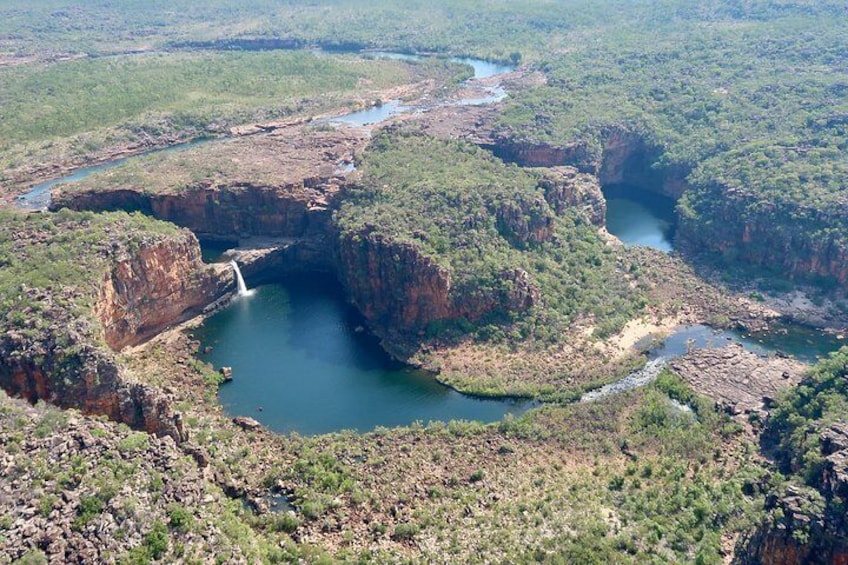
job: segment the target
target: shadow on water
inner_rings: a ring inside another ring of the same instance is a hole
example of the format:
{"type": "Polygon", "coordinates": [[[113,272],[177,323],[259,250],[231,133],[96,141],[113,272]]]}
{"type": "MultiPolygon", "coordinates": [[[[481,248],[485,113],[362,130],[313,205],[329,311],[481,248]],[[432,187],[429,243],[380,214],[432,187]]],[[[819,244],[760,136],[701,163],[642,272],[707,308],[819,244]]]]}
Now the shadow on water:
{"type": "Polygon", "coordinates": [[[254,296],[236,299],[231,306],[210,318],[197,332],[202,344],[213,349],[202,357],[217,367],[230,366],[233,370],[234,381],[221,387],[218,398],[231,415],[251,415],[276,432],[322,433],[349,429],[367,431],[379,426],[407,425],[417,421],[461,419],[498,422],[504,415],[522,413],[534,404],[530,401],[515,399],[483,399],[461,394],[438,383],[430,374],[412,369],[388,357],[375,338],[363,330],[363,321],[356,311],[344,302],[342,290],[331,276],[304,275],[257,288],[254,296]]]}
{"type": "Polygon", "coordinates": [[[626,184],[603,186],[603,191],[607,204],[606,226],[609,232],[617,237],[627,246],[636,245],[654,248],[667,253],[673,250],[674,231],[676,226],[675,201],[668,197],[626,184]]]}

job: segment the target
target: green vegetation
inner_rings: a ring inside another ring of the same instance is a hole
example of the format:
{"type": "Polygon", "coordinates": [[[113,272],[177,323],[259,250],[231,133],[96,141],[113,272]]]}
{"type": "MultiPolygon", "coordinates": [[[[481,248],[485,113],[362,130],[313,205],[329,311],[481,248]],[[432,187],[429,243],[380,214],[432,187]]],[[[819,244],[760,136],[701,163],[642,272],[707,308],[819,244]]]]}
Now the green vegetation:
{"type": "Polygon", "coordinates": [[[89,319],[93,304],[99,290],[100,278],[91,274],[104,270],[109,255],[122,247],[131,249],[156,238],[173,237],[181,232],[176,226],[137,214],[116,213],[112,214],[77,213],[64,210],[56,214],[42,215],[28,215],[0,210],[0,290],[0,320],[4,320],[5,327],[27,328],[31,331],[40,331],[71,314],[89,319]]]}
{"type": "Polygon", "coordinates": [[[842,348],[817,364],[806,379],[784,397],[769,419],[766,437],[777,441],[777,454],[783,465],[783,470],[795,474],[810,486],[818,486],[821,479],[824,461],[821,451],[820,433],[832,424],[847,422],[848,413],[848,348],[842,348]]]}
{"type": "MultiPolygon", "coordinates": [[[[26,7],[0,2],[0,34],[16,53],[44,56],[60,51],[98,54],[170,48],[168,53],[2,68],[0,124],[6,124],[5,170],[53,155],[72,160],[114,144],[145,141],[138,131],[189,138],[240,121],[287,115],[329,88],[334,101],[362,85],[356,78],[388,85],[399,64],[376,61],[359,75],[344,65],[304,53],[246,51],[317,44],[338,49],[373,48],[473,55],[490,59],[527,62],[546,74],[547,83],[514,93],[500,124],[502,133],[514,138],[558,144],[584,142],[596,159],[611,129],[624,129],[640,136],[656,151],[645,167],[687,175],[694,188],[680,203],[685,235],[698,247],[724,251],[724,262],[756,261],[797,276],[796,258],[828,247],[843,255],[848,246],[844,197],[846,112],[841,55],[847,38],[841,2],[801,0],[702,3],[691,0],[577,2],[566,0],[504,2],[500,0],[414,3],[325,0],[313,4],[258,2],[245,7],[217,0],[200,9],[185,0],[167,4],[132,1],[120,5],[70,5],[61,0],[42,0],[26,7]],[[74,139],[51,139],[52,147],[17,144],[18,137],[45,136],[45,132],[73,132],[74,139]],[[777,229],[761,229],[751,244],[731,227],[754,222],[777,229]],[[90,135],[87,124],[99,122],[122,128],[90,135]],[[767,252],[777,248],[791,248],[787,262],[767,252]],[[225,54],[214,49],[245,50],[225,54]]],[[[837,269],[830,269],[822,278],[833,279],[837,269]]]]}
{"type": "Polygon", "coordinates": [[[845,163],[846,111],[841,52],[848,36],[842,21],[833,16],[833,5],[812,6],[807,3],[760,3],[749,13],[720,8],[713,14],[685,2],[669,20],[645,8],[646,20],[636,20],[622,29],[593,35],[592,41],[572,46],[569,52],[547,56],[539,65],[548,78],[547,84],[514,95],[501,121],[502,134],[520,139],[558,145],[584,143],[595,160],[600,161],[604,144],[613,129],[632,132],[654,149],[653,159],[641,165],[647,170],[688,174],[693,189],[685,194],[679,206],[684,228],[681,233],[699,248],[725,250],[724,261],[751,260],[791,272],[793,262],[805,260],[825,247],[848,250],[844,189],[848,173],[845,163]],[[755,241],[743,241],[742,225],[755,227],[749,234],[755,241]]]}
{"type": "MultiPolygon", "coordinates": [[[[384,60],[366,61],[352,57],[327,57],[300,51],[293,52],[165,54],[153,54],[145,56],[124,56],[10,68],[2,71],[0,98],[5,101],[0,110],[0,134],[5,152],[17,144],[72,136],[98,129],[121,126],[127,128],[142,127],[148,123],[173,130],[203,131],[217,121],[213,127],[222,128],[221,120],[231,123],[276,119],[295,113],[306,100],[321,95],[325,99],[312,107],[317,110],[341,103],[344,97],[360,90],[364,80],[375,90],[410,80],[410,75],[404,63],[384,60]]],[[[155,137],[158,132],[151,128],[150,134],[155,137]]]]}
{"type": "MultiPolygon", "coordinates": [[[[379,430],[363,436],[343,433],[311,438],[288,438],[292,452],[302,456],[289,470],[274,472],[266,482],[284,481],[299,484],[299,497],[329,501],[306,527],[340,523],[367,531],[355,533],[376,541],[415,542],[422,559],[469,563],[491,562],[494,555],[506,562],[577,562],[656,563],[721,563],[721,535],[747,531],[762,515],[762,500],[742,493],[765,478],[753,446],[726,414],[716,411],[713,402],[695,393],[673,373],[665,373],[657,384],[597,403],[547,407],[493,426],[455,422],[379,430]],[[694,409],[691,413],[670,402],[682,398],[694,409]],[[369,516],[364,525],[351,520],[349,516],[369,516]]],[[[336,558],[398,562],[399,554],[381,555],[372,549],[363,552],[343,547],[336,558]]]]}
{"type": "MultiPolygon", "coordinates": [[[[171,443],[153,437],[132,451],[122,451],[118,446],[136,442],[139,434],[122,425],[73,414],[70,422],[66,412],[41,404],[34,407],[10,398],[0,390],[0,443],[6,451],[14,437],[29,437],[19,454],[4,470],[5,480],[22,485],[15,500],[3,502],[0,523],[0,546],[7,555],[22,555],[17,563],[46,563],[44,552],[29,548],[36,547],[31,536],[19,545],[11,545],[5,537],[17,519],[31,520],[39,530],[70,528],[71,534],[59,534],[71,547],[75,540],[92,539],[92,559],[133,564],[157,562],[202,562],[210,555],[220,556],[224,562],[243,561],[254,563],[280,562],[282,551],[292,541],[285,535],[270,530],[261,535],[247,525],[248,518],[240,503],[229,501],[219,487],[205,480],[194,462],[171,443]],[[44,420],[58,422],[47,435],[34,435],[35,428],[44,420]],[[197,541],[211,534],[215,542],[197,541]]],[[[57,554],[48,550],[53,562],[57,554]]]]}
{"type": "MultiPolygon", "coordinates": [[[[800,241],[840,250],[846,247],[846,114],[844,2],[804,0],[601,2],[503,0],[413,2],[379,1],[260,2],[235,7],[230,0],[69,4],[66,0],[0,1],[0,56],[37,54],[39,62],[0,68],[0,165],[6,172],[51,159],[72,161],[111,147],[217,133],[236,123],[316,112],[368,93],[429,75],[447,83],[460,75],[441,62],[418,65],[301,53],[213,51],[221,47],[260,48],[252,39],[464,53],[502,60],[523,60],[544,74],[548,82],[512,93],[497,133],[519,140],[560,145],[583,143],[597,160],[612,132],[633,132],[652,148],[652,172],[683,171],[693,187],[678,205],[683,221],[712,235],[730,226],[761,222],[773,236],[756,244],[781,252],[775,241],[800,241]],[[167,46],[179,52],[44,63],[55,52],[106,53],[167,46]]],[[[183,403],[198,459],[209,459],[205,472],[169,442],[107,423],[0,400],[0,444],[10,463],[5,477],[30,498],[0,518],[0,545],[22,514],[42,525],[53,516],[69,516],[74,535],[109,527],[109,541],[131,536],[136,547],[108,558],[127,563],[200,561],[214,554],[222,562],[320,562],[339,561],[722,563],[722,537],[747,531],[764,516],[762,495],[796,481],[821,488],[821,432],[848,416],[848,348],[815,367],[807,380],[782,399],[765,426],[785,474],[767,472],[746,426],[723,413],[667,370],[649,387],[590,405],[547,406],[493,426],[463,422],[313,437],[274,438],[233,429],[211,408],[216,377],[197,362],[137,361],[183,403]],[[298,514],[251,516],[205,477],[227,484],[290,491],[298,514]]],[[[335,216],[344,236],[374,238],[408,247],[451,273],[453,298],[470,301],[511,296],[516,281],[503,275],[524,271],[540,297],[528,311],[503,307],[505,299],[480,319],[433,325],[421,339],[472,336],[487,348],[470,364],[505,367],[488,382],[473,382],[483,393],[520,389],[546,398],[573,399],[585,382],[611,378],[608,365],[569,368],[583,377],[575,383],[541,353],[563,352],[568,329],[593,327],[604,338],[642,310],[647,301],[644,279],[625,254],[607,247],[584,218],[571,211],[555,215],[533,173],[507,164],[466,143],[431,139],[404,128],[377,134],[359,166],[364,183],[350,190],[335,216]],[[540,354],[516,368],[507,357],[521,346],[540,354]],[[531,378],[546,372],[544,387],[531,378]]],[[[0,211],[0,346],[40,364],[47,352],[73,355],[99,332],[90,315],[102,272],[111,257],[179,230],[138,215],[69,213],[24,216],[0,211]]],[[[441,376],[470,390],[475,375],[448,371],[441,376]]],[[[19,562],[46,562],[42,551],[21,549],[19,562]]],[[[813,491],[810,507],[818,513],[828,501],[813,491]]],[[[804,544],[811,532],[801,528],[792,535],[804,544]]],[[[150,357],[175,355],[160,344],[150,357]]],[[[59,363],[46,369],[57,378],[65,374],[59,363]]],[[[729,248],[724,260],[739,259],[738,250],[729,248]]]]}
{"type": "Polygon", "coordinates": [[[543,344],[556,342],[568,326],[578,320],[594,320],[603,335],[615,330],[639,311],[645,301],[638,291],[630,289],[630,276],[623,273],[614,252],[602,242],[593,226],[572,210],[557,218],[547,203],[535,177],[518,167],[505,165],[489,153],[470,144],[426,138],[412,130],[377,135],[360,165],[364,175],[363,187],[351,190],[336,217],[343,233],[411,245],[438,264],[450,270],[455,298],[480,296],[493,297],[508,295],[514,283],[502,274],[524,270],[541,292],[541,304],[524,315],[498,309],[475,327],[462,322],[457,326],[430,327],[432,334],[445,338],[452,331],[475,331],[480,339],[513,342],[535,338],[543,344]],[[516,322],[512,327],[502,327],[504,321],[516,322]]]}
{"type": "Polygon", "coordinates": [[[427,77],[438,77],[449,82],[463,75],[462,67],[439,61],[415,63],[387,60],[367,60],[352,56],[322,56],[303,51],[277,52],[240,53],[214,52],[188,53],[160,53],[143,56],[122,56],[0,68],[0,179],[21,182],[36,162],[80,163],[101,151],[118,151],[128,146],[141,147],[229,132],[231,126],[249,122],[274,120],[296,115],[315,114],[344,105],[362,96],[379,96],[381,90],[427,77]]]}
{"type": "MultiPolygon", "coordinates": [[[[355,1],[327,0],[312,4],[264,0],[244,5],[225,0],[211,0],[200,7],[189,0],[178,0],[174,2],[128,0],[120,5],[70,4],[64,0],[40,0],[23,7],[7,0],[0,4],[0,37],[14,33],[21,53],[69,52],[108,53],[124,50],[158,48],[190,42],[207,42],[212,45],[261,48],[263,43],[250,41],[257,38],[270,40],[266,45],[294,46],[309,43],[337,49],[368,47],[434,52],[469,53],[507,61],[521,59],[521,51],[544,52],[548,40],[581,25],[590,27],[603,24],[610,15],[608,10],[571,2],[539,3],[528,0],[513,2],[490,0],[483,3],[471,0],[399,3],[393,0],[355,1]]],[[[616,8],[627,6],[618,2],[616,8]]]]}

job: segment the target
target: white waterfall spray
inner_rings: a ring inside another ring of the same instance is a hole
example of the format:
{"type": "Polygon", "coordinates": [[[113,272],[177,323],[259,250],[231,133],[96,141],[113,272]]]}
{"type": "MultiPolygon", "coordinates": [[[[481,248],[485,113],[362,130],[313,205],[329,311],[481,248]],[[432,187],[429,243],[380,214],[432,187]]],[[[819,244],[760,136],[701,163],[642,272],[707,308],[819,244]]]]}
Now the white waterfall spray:
{"type": "Polygon", "coordinates": [[[239,267],[235,260],[231,260],[230,264],[233,269],[237,284],[238,296],[247,296],[251,295],[254,291],[248,290],[243,277],[239,267]]]}

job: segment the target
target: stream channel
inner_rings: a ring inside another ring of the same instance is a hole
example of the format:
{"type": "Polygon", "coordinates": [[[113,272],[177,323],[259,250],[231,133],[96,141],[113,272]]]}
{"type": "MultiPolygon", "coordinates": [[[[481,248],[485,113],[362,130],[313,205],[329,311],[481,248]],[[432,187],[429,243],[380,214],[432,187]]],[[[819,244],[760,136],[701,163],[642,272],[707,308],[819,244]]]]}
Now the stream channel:
{"type": "MultiPolygon", "coordinates": [[[[207,351],[202,357],[217,367],[232,366],[235,381],[221,386],[219,400],[231,415],[250,415],[274,431],[314,434],[350,429],[364,432],[379,426],[405,425],[418,421],[461,419],[495,422],[507,414],[520,414],[536,404],[532,401],[510,398],[486,399],[462,394],[438,383],[432,376],[392,361],[373,336],[362,330],[365,322],[346,302],[339,286],[333,279],[310,275],[261,286],[250,296],[238,297],[229,307],[208,319],[197,333],[207,351]]],[[[779,351],[810,362],[843,344],[832,335],[789,324],[762,335],[746,335],[734,330],[716,330],[702,325],[681,327],[661,343],[648,349],[646,366],[620,380],[585,394],[581,401],[592,401],[646,384],[656,376],[668,359],[685,353],[690,347],[717,347],[733,341],[760,355],[779,351]]],[[[608,230],[625,244],[653,247],[667,253],[673,251],[674,219],[673,204],[623,185],[605,187],[608,230]]],[[[94,173],[125,163],[125,158],[76,170],[73,174],[36,185],[16,201],[21,208],[44,209],[49,205],[51,188],[60,183],[79,181],[94,173]]],[[[375,125],[392,117],[421,109],[394,101],[326,121],[342,125],[375,125]]],[[[473,67],[475,80],[512,71],[511,67],[473,59],[453,58],[473,67]]],[[[497,102],[507,95],[500,86],[490,86],[484,96],[448,102],[454,105],[477,105],[497,102]]],[[[195,140],[142,154],[179,151],[215,138],[195,140]]],[[[422,56],[372,51],[362,56],[420,60],[422,56]]]]}
{"type": "MultiPolygon", "coordinates": [[[[249,296],[239,296],[229,307],[209,318],[197,332],[204,349],[211,348],[202,357],[217,367],[232,366],[234,379],[220,388],[219,399],[229,414],[252,416],[274,431],[317,434],[348,429],[367,431],[379,426],[407,425],[417,421],[475,420],[489,422],[501,420],[506,414],[519,415],[536,404],[531,400],[508,398],[489,399],[462,394],[437,382],[432,375],[393,361],[374,338],[363,330],[365,321],[346,302],[340,287],[331,277],[312,275],[260,286],[249,296]]],[[[119,166],[128,159],[122,159],[79,169],[69,176],[37,184],[17,200],[18,207],[43,210],[50,204],[50,191],[56,184],[79,181],[100,171],[119,166]]],[[[379,106],[322,121],[342,126],[360,126],[376,124],[403,113],[421,110],[394,99],[379,106]]],[[[450,60],[472,66],[475,79],[486,78],[514,70],[510,67],[477,59],[455,58],[450,60]]],[[[442,104],[463,105],[490,104],[507,96],[499,86],[486,87],[482,97],[454,100],[442,104]]],[[[370,51],[362,56],[421,61],[423,56],[370,51]]],[[[215,139],[209,138],[142,153],[175,152],[215,139]]],[[[204,247],[204,258],[210,260],[224,250],[204,247]]]]}
{"type": "MultiPolygon", "coordinates": [[[[375,338],[363,330],[365,322],[346,302],[338,284],[333,278],[310,275],[258,287],[253,295],[239,297],[228,307],[207,320],[197,334],[203,346],[212,349],[201,357],[217,367],[228,366],[233,369],[234,381],[219,388],[219,399],[229,414],[252,416],[273,431],[317,434],[349,429],[367,432],[379,426],[391,427],[419,422],[456,420],[499,421],[507,414],[519,415],[536,404],[532,401],[512,398],[487,399],[462,394],[437,382],[431,374],[410,368],[391,359],[375,338]]],[[[323,121],[343,126],[362,126],[378,124],[397,115],[420,110],[393,99],[381,105],[323,121]]],[[[474,79],[486,78],[511,71],[510,67],[472,59],[451,59],[474,67],[474,79]]],[[[449,102],[458,105],[493,103],[503,98],[506,92],[496,86],[487,89],[487,96],[449,102]]],[[[422,56],[377,52],[367,56],[422,61],[422,56]]]]}
{"type": "MultiPolygon", "coordinates": [[[[791,356],[803,362],[813,363],[846,343],[835,335],[813,328],[791,323],[772,324],[769,332],[749,333],[734,329],[715,329],[705,325],[680,326],[659,344],[639,343],[636,348],[647,349],[647,362],[645,366],[619,380],[584,394],[580,402],[591,402],[647,384],[657,377],[669,360],[684,354],[691,348],[717,348],[732,343],[738,343],[745,349],[761,356],[778,353],[791,356]]],[[[674,201],[669,198],[628,185],[611,185],[602,188],[607,204],[606,226],[609,233],[616,236],[626,246],[646,246],[668,253],[672,252],[675,224],[674,201]]]]}

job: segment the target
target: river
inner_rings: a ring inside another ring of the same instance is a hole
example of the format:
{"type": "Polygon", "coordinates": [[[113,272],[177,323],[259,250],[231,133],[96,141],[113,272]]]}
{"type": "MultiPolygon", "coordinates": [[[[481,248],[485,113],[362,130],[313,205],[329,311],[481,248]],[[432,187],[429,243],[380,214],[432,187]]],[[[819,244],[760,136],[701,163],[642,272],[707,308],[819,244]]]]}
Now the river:
{"type": "MultiPolygon", "coordinates": [[[[237,298],[231,306],[207,320],[199,332],[204,345],[213,348],[204,358],[215,366],[232,366],[236,380],[221,387],[220,400],[230,414],[253,416],[271,429],[280,432],[321,433],[345,429],[370,430],[377,426],[405,425],[417,421],[460,419],[495,421],[507,414],[518,414],[533,406],[531,402],[513,399],[478,399],[441,386],[431,375],[394,363],[367,332],[359,331],[363,323],[345,303],[340,290],[333,281],[315,279],[291,279],[259,288],[252,296],[237,298]]],[[[583,400],[593,400],[650,382],[667,359],[684,353],[690,347],[719,346],[732,340],[761,355],[780,351],[810,362],[843,344],[834,337],[812,329],[788,325],[757,336],[699,326],[682,327],[648,353],[648,367],[602,389],[587,394],[583,400]]],[[[643,245],[668,253],[673,250],[674,204],[672,200],[624,185],[605,186],[608,231],[628,245],[643,245]]],[[[83,168],[64,178],[38,184],[18,200],[21,207],[44,208],[49,204],[50,189],[58,183],[79,181],[91,174],[121,165],[126,159],[83,168]]],[[[366,125],[379,123],[400,114],[421,109],[394,101],[326,121],[342,125],[366,125]]],[[[510,71],[511,67],[473,59],[451,59],[474,67],[474,79],[487,78],[510,71]]],[[[492,103],[506,95],[498,86],[489,86],[485,96],[451,101],[454,105],[492,103]]],[[[373,52],[362,56],[420,60],[422,56],[393,53],[373,52]]],[[[143,154],[181,150],[209,140],[196,140],[143,154]]]]}
{"type": "Polygon", "coordinates": [[[213,348],[201,357],[217,367],[232,366],[234,380],[221,386],[218,398],[229,414],[252,416],[274,431],[314,434],[350,429],[367,431],[379,426],[398,426],[420,421],[463,419],[489,422],[498,421],[506,414],[519,414],[534,405],[531,401],[512,399],[482,399],[459,393],[438,383],[432,375],[391,360],[374,337],[362,330],[364,322],[355,310],[345,303],[342,290],[330,276],[308,275],[258,287],[252,295],[235,299],[230,306],[208,319],[196,333],[203,346],[213,348]]]}
{"type": "MultiPolygon", "coordinates": [[[[79,168],[69,175],[39,183],[31,187],[29,191],[15,198],[18,208],[44,210],[50,205],[51,189],[58,184],[78,182],[95,173],[120,166],[129,159],[158,153],[177,152],[217,138],[207,137],[187,142],[141,152],[133,156],[122,158],[91,166],[79,168]]],[[[398,100],[392,100],[377,106],[331,119],[317,121],[343,125],[356,126],[374,125],[401,114],[419,109],[418,107],[404,105],[398,100]]],[[[474,72],[472,79],[483,79],[514,70],[514,67],[472,58],[454,57],[450,61],[471,66],[474,72]]],[[[477,105],[493,103],[502,99],[507,95],[499,85],[484,88],[487,93],[482,97],[465,98],[448,102],[453,105],[477,105]]],[[[383,58],[416,61],[424,60],[426,56],[386,52],[360,52],[363,57],[383,58]]],[[[326,52],[319,50],[312,50],[317,56],[329,56],[326,52]]]]}
{"type": "Polygon", "coordinates": [[[650,247],[668,253],[672,251],[675,222],[674,203],[672,199],[648,192],[642,189],[627,185],[611,185],[603,187],[603,192],[607,205],[606,222],[607,230],[618,238],[626,245],[634,245],[650,247]]]}

